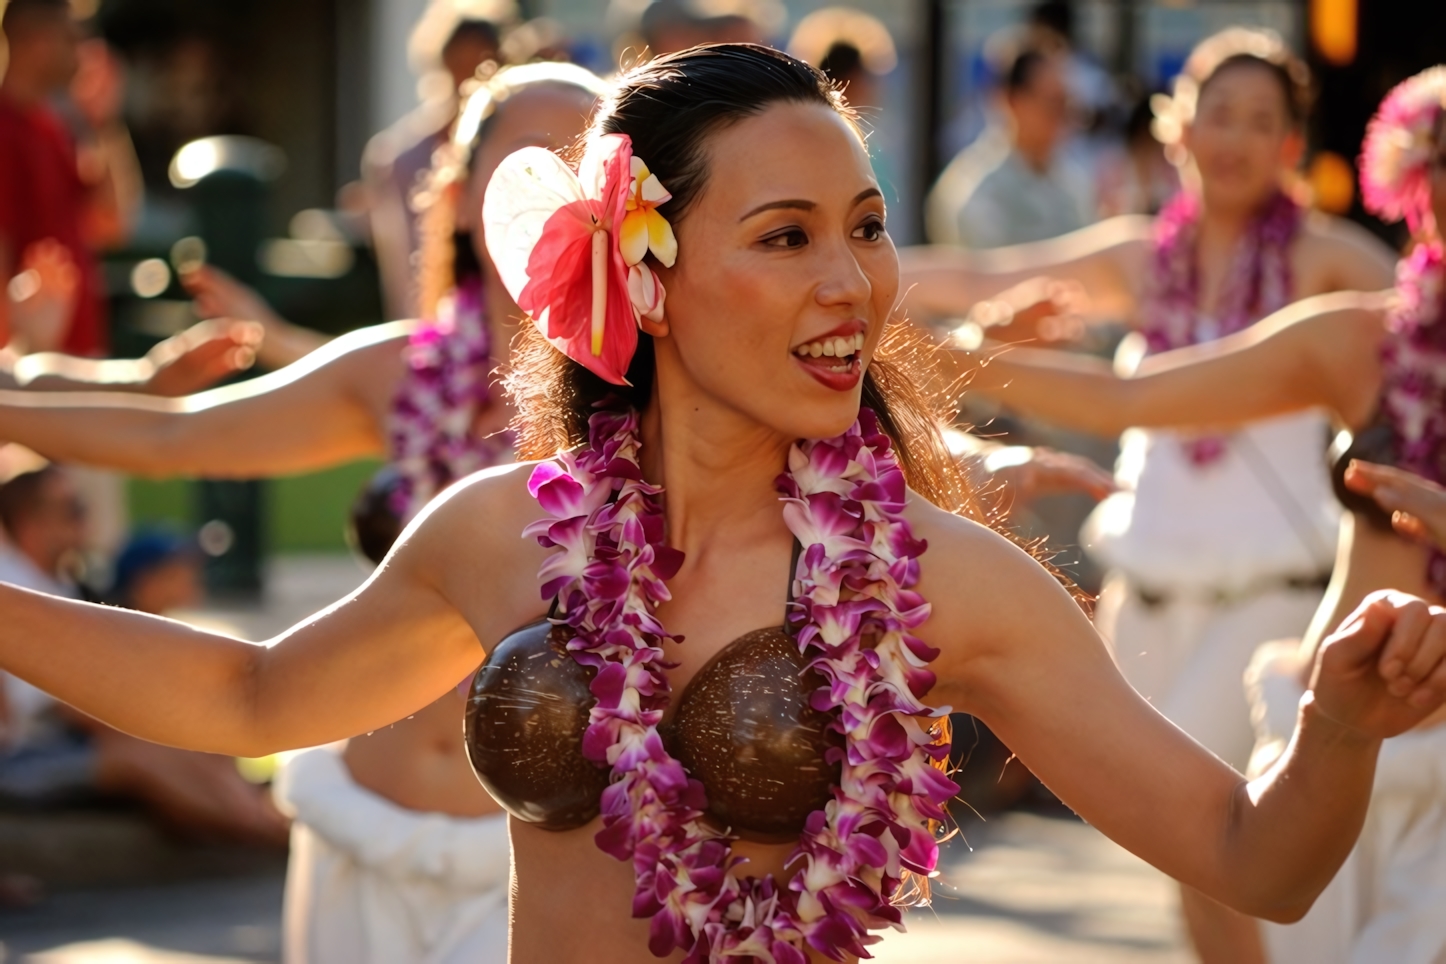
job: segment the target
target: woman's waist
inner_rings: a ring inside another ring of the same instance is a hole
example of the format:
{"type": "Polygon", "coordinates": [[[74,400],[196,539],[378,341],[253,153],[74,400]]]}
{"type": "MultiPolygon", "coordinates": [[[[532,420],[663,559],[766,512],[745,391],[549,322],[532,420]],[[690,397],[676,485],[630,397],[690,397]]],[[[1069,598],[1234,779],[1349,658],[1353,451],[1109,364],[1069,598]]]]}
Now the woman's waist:
{"type": "Polygon", "coordinates": [[[444,746],[427,739],[379,739],[375,736],[350,740],[343,754],[345,765],[357,785],[392,803],[410,810],[466,818],[478,817],[501,812],[502,808],[477,781],[466,758],[465,748],[459,735],[444,746]]]}
{"type": "MultiPolygon", "coordinates": [[[[516,820],[511,821],[514,886],[511,908],[513,921],[511,957],[513,964],[634,964],[641,961],[682,961],[682,951],[658,960],[647,951],[649,920],[632,918],[631,907],[636,884],[631,863],[618,860],[600,850],[594,840],[603,823],[599,817],[580,827],[566,831],[550,831],[516,820]]],[[[738,872],[759,876],[770,874],[784,887],[790,876],[785,865],[798,842],[768,845],[735,840],[732,854],[749,860],[738,872]]]]}

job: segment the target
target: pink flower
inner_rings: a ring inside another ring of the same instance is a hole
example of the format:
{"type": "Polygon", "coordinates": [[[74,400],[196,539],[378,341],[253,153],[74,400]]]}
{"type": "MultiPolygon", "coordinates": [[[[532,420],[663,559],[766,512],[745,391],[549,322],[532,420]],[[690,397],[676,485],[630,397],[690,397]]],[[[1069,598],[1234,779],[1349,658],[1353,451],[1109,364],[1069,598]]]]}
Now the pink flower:
{"type": "Polygon", "coordinates": [[[1368,125],[1359,160],[1359,169],[1363,204],[1373,213],[1388,221],[1406,219],[1410,230],[1419,237],[1432,223],[1428,166],[1434,149],[1435,124],[1446,103],[1446,67],[1437,66],[1419,73],[1394,87],[1383,100],[1368,125]]]}
{"type": "Polygon", "coordinates": [[[661,320],[664,303],[663,286],[642,259],[650,252],[665,266],[673,265],[678,248],[670,224],[655,210],[671,196],[631,151],[631,139],[621,134],[600,135],[589,148],[576,175],[556,155],[541,148],[525,148],[505,158],[489,184],[482,209],[488,250],[509,293],[555,347],[613,384],[627,384],[626,373],[637,346],[639,319],[661,320]]]}

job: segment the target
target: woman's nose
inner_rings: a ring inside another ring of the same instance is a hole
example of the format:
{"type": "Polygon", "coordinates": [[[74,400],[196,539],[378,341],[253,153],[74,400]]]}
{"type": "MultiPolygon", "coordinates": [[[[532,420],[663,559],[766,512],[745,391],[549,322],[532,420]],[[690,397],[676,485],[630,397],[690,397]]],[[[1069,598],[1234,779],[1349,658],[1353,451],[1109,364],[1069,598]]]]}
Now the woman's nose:
{"type": "Polygon", "coordinates": [[[852,251],[844,244],[839,244],[827,254],[827,268],[824,280],[817,288],[816,298],[820,304],[828,306],[845,305],[861,305],[869,300],[872,290],[872,284],[852,251]]]}

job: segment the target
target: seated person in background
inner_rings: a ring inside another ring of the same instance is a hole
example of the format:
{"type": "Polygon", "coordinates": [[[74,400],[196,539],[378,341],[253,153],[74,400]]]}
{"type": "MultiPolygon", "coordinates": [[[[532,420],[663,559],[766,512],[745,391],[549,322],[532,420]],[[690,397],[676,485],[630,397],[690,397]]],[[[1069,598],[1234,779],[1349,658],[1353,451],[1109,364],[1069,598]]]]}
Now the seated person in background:
{"type": "MultiPolygon", "coordinates": [[[[110,797],[137,801],[171,828],[193,836],[216,837],[283,846],[289,827],[264,790],[243,780],[231,758],[161,746],[123,734],[75,711],[15,677],[0,678],[0,804],[25,807],[48,807],[110,797]]],[[[8,538],[0,546],[0,580],[42,593],[75,598],[82,595],[69,569],[85,539],[86,509],[64,468],[53,465],[21,474],[0,486],[0,521],[8,538]]]]}
{"type": "Polygon", "coordinates": [[[203,598],[201,559],[194,542],[165,531],[144,530],[132,536],[116,560],[110,598],[115,605],[155,615],[161,615],[195,607],[203,598]]]}

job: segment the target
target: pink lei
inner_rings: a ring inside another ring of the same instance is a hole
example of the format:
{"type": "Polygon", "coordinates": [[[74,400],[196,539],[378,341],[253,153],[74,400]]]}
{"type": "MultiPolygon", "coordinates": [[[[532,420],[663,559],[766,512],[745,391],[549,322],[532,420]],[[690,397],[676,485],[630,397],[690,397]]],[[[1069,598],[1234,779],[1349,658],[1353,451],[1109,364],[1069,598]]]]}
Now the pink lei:
{"type": "MultiPolygon", "coordinates": [[[[1152,284],[1143,309],[1141,330],[1152,354],[1226,337],[1290,303],[1294,291],[1289,249],[1298,233],[1303,216],[1301,207],[1282,193],[1276,193],[1263,207],[1237,245],[1234,257],[1222,282],[1213,318],[1202,311],[1197,245],[1201,201],[1191,192],[1181,192],[1157,215],[1152,284]]],[[[1205,437],[1187,444],[1191,460],[1197,465],[1209,464],[1224,455],[1226,438],[1205,437]]]]}
{"type": "Polygon", "coordinates": [[[480,279],[462,283],[438,311],[439,318],[421,323],[410,338],[406,353],[407,372],[394,400],[389,423],[391,458],[400,475],[400,483],[392,495],[392,510],[406,522],[434,496],[452,482],[480,469],[512,459],[513,440],[509,432],[480,440],[472,433],[475,417],[488,401],[488,375],[491,367],[490,340],[480,279]]]}
{"type": "MultiPolygon", "coordinates": [[[[1419,245],[1398,264],[1396,301],[1388,317],[1389,336],[1382,346],[1382,411],[1393,427],[1398,447],[1397,464],[1402,468],[1439,483],[1446,482],[1446,324],[1440,324],[1446,305],[1446,260],[1440,240],[1419,245]]],[[[1438,593],[1446,597],[1446,556],[1436,550],[1432,555],[1429,572],[1430,581],[1438,593]]]]}
{"type": "Polygon", "coordinates": [[[596,839],[600,849],[635,867],[634,916],[651,918],[649,948],[658,957],[683,948],[689,961],[804,964],[809,947],[837,961],[847,954],[869,957],[865,947],[881,939],[869,931],[903,925],[898,905],[905,873],[932,875],[938,848],[929,822],[944,820],[944,805],[959,789],[933,765],[947,754],[929,731],[944,713],[921,702],[936,680],[927,665],[936,654],[910,633],[929,617],[929,604],[914,591],[924,542],[914,537],[903,515],[907,494],[903,475],[872,411],[863,409],[855,426],[835,439],[797,443],[778,482],[785,522],[805,548],[795,573],[797,643],[829,684],[813,693],[813,707],[833,713],[832,727],[844,737],[840,783],[826,809],[812,813],[788,865],[797,869],[786,883],[737,874],[730,838],[704,823],[705,790],[666,749],[658,729],[671,694],[663,643],[671,638],[654,613],[683,557],[665,544],[662,490],[641,478],[637,413],[601,411],[591,418],[588,447],[536,466],[528,487],[548,516],[523,530],[554,552],[539,573],[543,598],[558,598],[574,636],[567,646],[579,663],[598,670],[591,687],[596,697],[582,751],[613,774],[601,802],[603,826],[596,839]]]}

